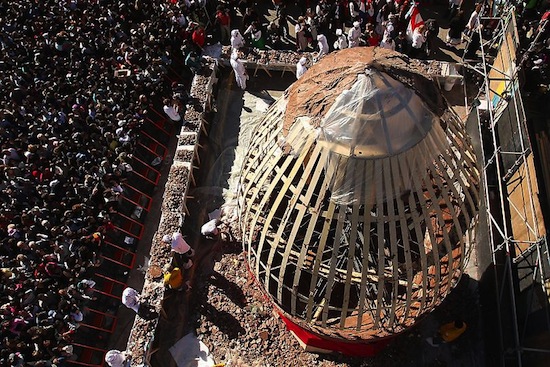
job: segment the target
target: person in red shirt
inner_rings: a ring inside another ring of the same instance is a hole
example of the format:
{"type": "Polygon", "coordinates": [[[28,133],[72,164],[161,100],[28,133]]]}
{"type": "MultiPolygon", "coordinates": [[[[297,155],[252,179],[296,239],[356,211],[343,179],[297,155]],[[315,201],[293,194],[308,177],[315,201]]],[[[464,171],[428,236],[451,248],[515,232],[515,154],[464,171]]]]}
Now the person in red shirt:
{"type": "Polygon", "coordinates": [[[205,33],[204,28],[199,25],[196,25],[192,34],[192,41],[201,49],[202,49],[205,43],[205,33]]]}
{"type": "Polygon", "coordinates": [[[220,36],[220,42],[223,44],[228,44],[230,39],[230,32],[231,18],[228,9],[225,9],[220,5],[217,10],[215,17],[217,25],[219,26],[220,36]]]}
{"type": "Polygon", "coordinates": [[[367,38],[367,42],[369,46],[379,46],[380,42],[380,36],[374,31],[370,31],[368,34],[367,38]]]}

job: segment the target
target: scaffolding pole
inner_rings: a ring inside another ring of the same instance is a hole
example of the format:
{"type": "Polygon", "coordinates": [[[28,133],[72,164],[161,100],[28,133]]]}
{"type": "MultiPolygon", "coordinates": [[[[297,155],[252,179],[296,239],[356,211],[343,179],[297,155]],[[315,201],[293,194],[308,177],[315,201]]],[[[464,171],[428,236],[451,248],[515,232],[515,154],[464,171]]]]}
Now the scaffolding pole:
{"type": "MultiPolygon", "coordinates": [[[[508,8],[500,18],[482,18],[498,22],[491,40],[485,43],[479,28],[481,61],[473,66],[463,60],[464,65],[483,76],[484,84],[477,97],[478,102],[485,98],[488,118],[488,124],[484,125],[479,102],[475,104],[479,136],[481,143],[481,153],[485,162],[483,168],[484,191],[487,210],[489,236],[497,293],[497,314],[499,322],[499,343],[503,357],[500,365],[507,365],[506,361],[513,360],[514,366],[522,366],[524,352],[549,353],[549,349],[531,348],[524,345],[528,314],[523,325],[520,329],[517,293],[519,286],[518,269],[523,261],[528,261],[533,253],[536,258],[535,265],[522,268],[532,271],[532,286],[540,284],[545,292],[545,282],[549,275],[545,273],[544,262],[550,263],[546,238],[539,230],[537,214],[535,201],[535,194],[529,168],[528,156],[533,152],[528,137],[523,134],[527,131],[524,107],[519,89],[519,69],[516,65],[515,54],[515,45],[508,44],[510,34],[512,40],[519,44],[514,12],[513,8],[508,8]],[[520,148],[517,152],[503,149],[500,142],[497,126],[503,111],[504,103],[513,104],[514,118],[511,122],[516,124],[520,148]],[[524,208],[530,212],[530,217],[523,216],[520,209],[514,206],[505,187],[509,180],[523,165],[526,177],[528,202],[524,208]],[[488,52],[497,40],[499,53],[504,46],[508,58],[507,63],[512,67],[510,71],[503,71],[489,64],[488,52]],[[510,207],[525,228],[536,240],[531,242],[527,249],[522,249],[519,244],[528,242],[514,237],[514,231],[511,226],[510,207]],[[491,82],[498,79],[491,78],[489,70],[494,70],[499,73],[498,80],[506,82],[505,92],[499,93],[491,88],[491,82]],[[496,194],[500,209],[491,201],[491,194],[495,193],[489,186],[489,176],[497,174],[496,194]],[[505,322],[511,322],[513,346],[506,345],[504,332],[505,322]],[[503,165],[503,155],[514,154],[517,158],[513,166],[507,170],[503,165]],[[511,320],[507,321],[502,319],[503,307],[509,307],[511,320]],[[491,93],[501,97],[495,105],[491,99],[491,93]],[[509,100],[503,96],[509,89],[509,100]],[[492,152],[485,151],[490,144],[492,152]],[[504,296],[509,292],[509,297],[504,296]]],[[[550,326],[550,317],[546,306],[546,323],[550,326]]],[[[527,313],[531,310],[532,304],[528,304],[527,313]]]]}

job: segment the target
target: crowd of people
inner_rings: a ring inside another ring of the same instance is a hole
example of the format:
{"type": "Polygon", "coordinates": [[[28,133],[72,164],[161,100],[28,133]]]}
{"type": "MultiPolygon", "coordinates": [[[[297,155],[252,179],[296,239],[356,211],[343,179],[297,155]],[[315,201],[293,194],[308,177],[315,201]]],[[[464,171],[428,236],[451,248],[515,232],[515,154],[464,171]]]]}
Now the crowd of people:
{"type": "Polygon", "coordinates": [[[437,37],[438,29],[437,22],[432,21],[407,33],[413,2],[406,0],[324,0],[299,2],[303,7],[303,14],[293,19],[289,14],[289,9],[296,3],[286,0],[273,0],[277,12],[275,21],[267,22],[251,7],[246,7],[247,1],[240,1],[245,3],[241,27],[237,29],[244,38],[246,46],[262,49],[294,49],[299,52],[308,51],[318,51],[321,56],[331,51],[349,47],[368,46],[380,46],[417,57],[425,57],[431,38],[437,37]],[[289,32],[289,23],[294,25],[294,36],[289,32]]]}
{"type": "MultiPolygon", "coordinates": [[[[420,35],[406,34],[410,7],[409,0],[301,1],[302,15],[294,20],[288,12],[294,1],[272,1],[278,16],[273,22],[265,22],[250,0],[205,1],[185,0],[148,1],[143,0],[35,1],[14,0],[0,3],[0,142],[2,152],[0,206],[0,306],[1,338],[0,365],[63,366],[67,359],[75,358],[72,345],[74,335],[86,316],[85,306],[94,299],[92,274],[101,263],[103,241],[115,230],[112,220],[125,189],[123,183],[132,173],[132,156],[141,126],[150,115],[152,104],[160,103],[170,121],[181,121],[182,87],[168,77],[178,62],[192,75],[201,72],[201,57],[204,47],[211,42],[232,43],[238,33],[241,47],[289,49],[318,51],[318,58],[335,49],[367,45],[384,47],[420,57],[437,26],[428,24],[415,30],[420,35]],[[295,37],[289,33],[289,24],[294,24],[295,37]]],[[[532,63],[548,63],[548,41],[543,49],[532,63]]],[[[175,268],[184,270],[191,260],[178,258],[175,268]]],[[[463,16],[459,4],[449,17],[463,16]]],[[[239,86],[246,88],[245,70],[239,86]]]]}
{"type": "Polygon", "coordinates": [[[113,224],[121,196],[125,195],[124,181],[132,175],[132,157],[141,126],[152,113],[151,106],[174,96],[173,81],[168,77],[176,62],[182,62],[190,52],[200,53],[205,41],[206,9],[203,3],[196,1],[95,0],[39,1],[19,1],[0,2],[0,142],[2,151],[0,205],[0,307],[1,337],[0,366],[64,366],[67,360],[76,358],[73,348],[75,334],[87,315],[85,306],[94,300],[94,272],[101,263],[101,254],[105,239],[116,230],[113,224]]]}
{"type": "Polygon", "coordinates": [[[520,16],[518,20],[518,33],[520,37],[521,43],[524,47],[521,62],[527,80],[525,87],[528,95],[547,94],[550,90],[550,74],[548,71],[550,67],[550,4],[547,2],[542,3],[546,6],[536,6],[538,2],[529,1],[523,9],[520,9],[520,16]]]}

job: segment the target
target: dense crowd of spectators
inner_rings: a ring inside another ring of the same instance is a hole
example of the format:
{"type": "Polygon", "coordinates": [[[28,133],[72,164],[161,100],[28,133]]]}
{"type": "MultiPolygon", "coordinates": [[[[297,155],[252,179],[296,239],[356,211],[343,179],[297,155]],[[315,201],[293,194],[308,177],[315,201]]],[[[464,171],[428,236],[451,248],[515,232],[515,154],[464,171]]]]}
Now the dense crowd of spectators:
{"type": "Polygon", "coordinates": [[[21,0],[0,2],[0,143],[2,152],[0,194],[0,306],[1,339],[0,366],[63,366],[67,359],[75,358],[72,344],[76,330],[86,316],[85,305],[94,299],[92,274],[100,263],[103,241],[114,229],[113,222],[120,196],[125,194],[122,182],[133,172],[131,156],[140,127],[151,112],[150,106],[165,97],[172,98],[172,83],[167,76],[172,66],[192,51],[200,51],[205,42],[204,23],[206,9],[203,3],[183,1],[101,0],[34,1],[21,0]]]}
{"type": "Polygon", "coordinates": [[[526,80],[525,87],[528,94],[546,94],[550,92],[550,74],[548,71],[550,67],[550,1],[538,2],[528,1],[525,6],[518,9],[518,33],[523,47],[520,49],[521,59],[521,64],[525,72],[526,80]]]}
{"type": "MultiPolygon", "coordinates": [[[[437,34],[437,23],[421,28],[422,37],[405,36],[410,5],[408,0],[366,0],[272,1],[278,16],[270,23],[256,11],[254,2],[249,0],[207,1],[175,0],[157,1],[135,0],[19,0],[0,2],[0,142],[2,151],[0,197],[0,302],[1,341],[0,365],[63,366],[67,359],[76,358],[72,349],[73,336],[86,315],[85,305],[94,298],[92,274],[100,264],[103,241],[114,229],[112,219],[124,190],[123,183],[132,173],[132,155],[141,125],[151,112],[151,105],[163,101],[171,121],[179,121],[174,105],[181,107],[181,86],[167,77],[176,64],[187,66],[191,75],[201,71],[200,58],[204,47],[211,42],[230,43],[231,30],[239,28],[248,47],[327,51],[350,46],[380,46],[415,55],[437,34]],[[289,14],[289,8],[299,4],[302,15],[293,19],[289,14]],[[289,24],[294,25],[295,37],[289,33],[289,24]]],[[[548,30],[540,51],[533,53],[532,64],[548,63],[548,30]]]]}
{"type": "Polygon", "coordinates": [[[297,17],[290,17],[289,8],[294,9],[295,2],[286,0],[272,0],[277,12],[277,18],[270,22],[262,21],[263,19],[252,6],[246,8],[246,0],[239,3],[245,3],[240,33],[244,35],[248,46],[257,48],[292,49],[299,51],[318,51],[326,53],[322,46],[326,43],[330,51],[348,47],[371,46],[379,46],[405,53],[415,57],[425,57],[429,51],[430,42],[437,34],[439,29],[436,21],[431,20],[414,32],[406,33],[411,15],[410,11],[413,3],[409,0],[326,0],[297,2],[301,7],[302,14],[297,17]],[[289,22],[295,28],[292,36],[289,28],[289,22]],[[345,40],[342,44],[342,34],[345,40]]]}

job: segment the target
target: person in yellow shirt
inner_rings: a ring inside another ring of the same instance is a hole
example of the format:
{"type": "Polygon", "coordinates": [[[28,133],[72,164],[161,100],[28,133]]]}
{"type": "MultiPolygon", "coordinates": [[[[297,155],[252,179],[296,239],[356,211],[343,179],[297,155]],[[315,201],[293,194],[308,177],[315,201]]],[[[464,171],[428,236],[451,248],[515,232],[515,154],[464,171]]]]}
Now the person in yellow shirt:
{"type": "Polygon", "coordinates": [[[179,267],[173,268],[170,267],[165,270],[164,277],[164,284],[167,288],[172,289],[179,289],[183,284],[183,276],[180,268],[177,268],[179,267]]]}
{"type": "Polygon", "coordinates": [[[164,284],[168,289],[179,290],[184,290],[189,291],[191,288],[189,281],[185,282],[183,276],[181,269],[177,267],[173,268],[171,265],[167,265],[164,271],[164,284]]]}
{"type": "Polygon", "coordinates": [[[465,331],[467,327],[466,323],[461,320],[455,320],[455,321],[447,323],[443,325],[439,328],[438,333],[434,337],[430,337],[426,339],[429,344],[433,346],[438,346],[442,343],[449,343],[455,340],[462,335],[465,331]]]}

